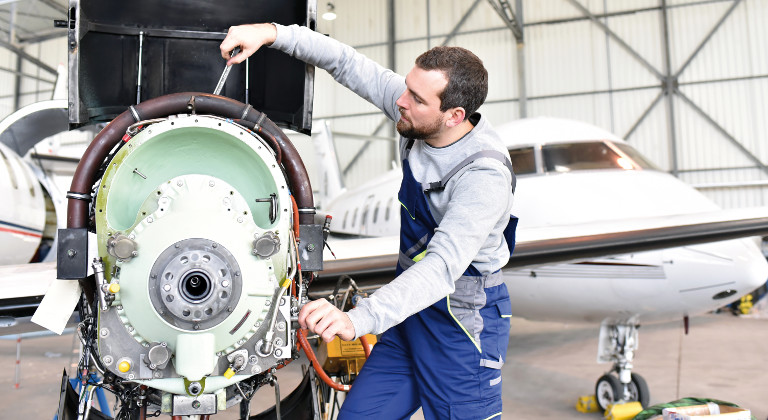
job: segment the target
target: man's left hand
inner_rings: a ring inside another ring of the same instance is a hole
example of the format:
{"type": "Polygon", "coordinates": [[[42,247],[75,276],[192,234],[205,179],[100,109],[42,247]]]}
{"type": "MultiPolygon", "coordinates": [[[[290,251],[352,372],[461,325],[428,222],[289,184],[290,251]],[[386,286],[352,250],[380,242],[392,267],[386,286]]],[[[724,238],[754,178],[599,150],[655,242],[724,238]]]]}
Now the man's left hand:
{"type": "Polygon", "coordinates": [[[304,305],[299,315],[298,321],[302,328],[307,328],[321,337],[326,342],[330,342],[337,336],[346,341],[350,341],[355,338],[355,331],[354,326],[347,315],[325,299],[318,299],[304,305]]]}

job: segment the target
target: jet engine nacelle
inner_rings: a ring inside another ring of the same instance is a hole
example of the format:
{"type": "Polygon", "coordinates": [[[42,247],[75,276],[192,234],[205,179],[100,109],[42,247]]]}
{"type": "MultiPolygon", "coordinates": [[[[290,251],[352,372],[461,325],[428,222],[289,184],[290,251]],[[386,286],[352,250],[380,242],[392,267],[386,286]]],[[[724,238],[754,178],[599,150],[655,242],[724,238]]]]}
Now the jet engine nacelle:
{"type": "Polygon", "coordinates": [[[306,284],[300,281],[302,263],[307,271],[321,270],[322,232],[312,221],[314,211],[308,178],[300,159],[285,135],[258,111],[231,99],[205,94],[177,94],[146,101],[117,118],[96,137],[79,165],[69,195],[68,232],[61,234],[60,250],[81,249],[86,229],[95,235],[97,254],[84,259],[60,251],[59,278],[79,278],[91,301],[83,315],[93,323],[94,341],[86,343],[97,366],[120,380],[144,385],[162,394],[163,401],[172,398],[173,415],[211,414],[212,407],[226,408],[225,388],[247,378],[266,372],[292,358],[295,347],[295,320],[306,284]],[[92,277],[75,274],[92,271],[92,277]]]}

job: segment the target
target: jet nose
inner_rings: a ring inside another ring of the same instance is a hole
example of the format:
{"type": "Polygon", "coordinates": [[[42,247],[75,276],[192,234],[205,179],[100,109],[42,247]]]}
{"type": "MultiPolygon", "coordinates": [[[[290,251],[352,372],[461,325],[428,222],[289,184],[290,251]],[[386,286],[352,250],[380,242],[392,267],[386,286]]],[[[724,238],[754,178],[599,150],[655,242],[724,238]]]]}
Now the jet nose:
{"type": "Polygon", "coordinates": [[[680,274],[686,271],[685,275],[671,275],[677,282],[676,286],[686,307],[692,308],[700,305],[714,309],[725,305],[737,298],[753,291],[768,280],[768,262],[753,237],[741,239],[676,248],[676,252],[669,251],[665,253],[666,268],[668,275],[676,271],[680,274]]]}

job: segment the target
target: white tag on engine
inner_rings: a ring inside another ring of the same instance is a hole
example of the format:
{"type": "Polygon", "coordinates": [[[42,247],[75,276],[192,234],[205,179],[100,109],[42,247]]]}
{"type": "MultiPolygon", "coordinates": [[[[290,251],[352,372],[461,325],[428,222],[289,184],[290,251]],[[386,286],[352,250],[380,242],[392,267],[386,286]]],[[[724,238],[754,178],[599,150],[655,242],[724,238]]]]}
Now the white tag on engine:
{"type": "Polygon", "coordinates": [[[67,322],[71,316],[81,295],[81,289],[78,280],[54,280],[49,287],[42,301],[32,317],[31,321],[57,334],[62,334],[67,322]]]}

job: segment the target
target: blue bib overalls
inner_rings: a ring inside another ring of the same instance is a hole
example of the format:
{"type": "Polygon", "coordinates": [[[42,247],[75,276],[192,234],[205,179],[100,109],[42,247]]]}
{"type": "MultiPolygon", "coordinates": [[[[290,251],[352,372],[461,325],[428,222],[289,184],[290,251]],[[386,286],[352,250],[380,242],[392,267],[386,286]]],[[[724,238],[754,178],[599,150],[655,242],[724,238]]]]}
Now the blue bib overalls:
{"type": "MultiPolygon", "coordinates": [[[[383,419],[390,420],[408,418],[421,406],[426,419],[447,419],[476,420],[499,419],[502,411],[501,387],[501,371],[509,339],[510,299],[500,271],[484,276],[471,264],[456,282],[455,292],[384,332],[361,371],[341,409],[339,419],[383,419]]],[[[398,275],[421,259],[438,225],[430,213],[423,186],[414,179],[408,161],[409,143],[403,162],[403,179],[398,196],[401,203],[400,255],[397,270],[398,275]]],[[[517,219],[512,218],[505,233],[511,251],[514,245],[514,235],[517,219]]]]}

